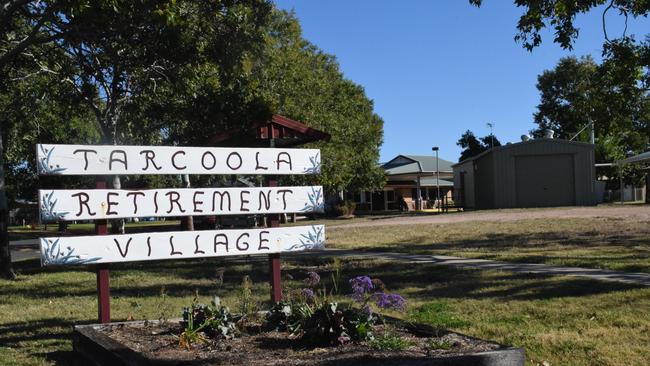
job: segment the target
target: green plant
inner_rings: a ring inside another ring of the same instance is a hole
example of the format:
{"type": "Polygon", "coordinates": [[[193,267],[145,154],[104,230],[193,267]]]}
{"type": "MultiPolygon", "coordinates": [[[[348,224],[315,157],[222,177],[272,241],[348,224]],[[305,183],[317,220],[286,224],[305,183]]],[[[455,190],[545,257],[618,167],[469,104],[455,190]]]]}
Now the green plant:
{"type": "Polygon", "coordinates": [[[232,338],[237,331],[236,324],[236,319],[231,315],[228,307],[221,305],[219,297],[214,296],[211,305],[205,305],[196,302],[196,297],[192,302],[191,307],[183,309],[183,321],[184,329],[179,338],[179,345],[184,348],[190,349],[192,344],[201,341],[206,341],[207,337],[212,338],[232,338]]]}
{"type": "Polygon", "coordinates": [[[331,274],[332,283],[332,287],[331,294],[339,294],[341,277],[342,267],[342,262],[340,258],[336,257],[335,257],[332,262],[331,266],[333,270],[331,274]]]}
{"type": "Polygon", "coordinates": [[[356,203],[348,200],[346,200],[341,202],[336,206],[336,210],[339,215],[345,217],[351,216],[353,215],[356,208],[356,203]]]}
{"type": "MultiPolygon", "coordinates": [[[[290,332],[310,342],[318,344],[326,343],[333,344],[341,344],[353,341],[373,340],[374,336],[374,325],[380,317],[373,312],[371,302],[379,309],[388,309],[403,310],[407,303],[400,295],[387,293],[384,285],[377,279],[373,280],[366,276],[360,276],[349,280],[353,290],[352,297],[358,305],[343,307],[329,300],[325,286],[319,289],[320,277],[316,272],[309,272],[305,283],[307,287],[303,288],[295,300],[278,303],[266,314],[266,328],[290,332]]],[[[340,273],[334,275],[335,282],[340,273]]]]}
{"type": "Polygon", "coordinates": [[[379,336],[374,339],[369,343],[370,347],[376,350],[381,351],[400,351],[406,349],[414,343],[405,339],[391,332],[386,332],[379,336]]]}
{"type": "Polygon", "coordinates": [[[429,345],[431,349],[436,350],[447,350],[451,348],[452,346],[451,342],[448,340],[440,338],[433,338],[429,341],[429,345]]]}
{"type": "Polygon", "coordinates": [[[253,283],[249,276],[245,275],[242,281],[241,288],[239,292],[238,300],[239,304],[239,310],[244,318],[248,320],[255,318],[257,310],[257,305],[253,299],[253,293],[252,291],[253,283]]]}
{"type": "Polygon", "coordinates": [[[160,295],[156,302],[156,308],[159,312],[158,321],[165,324],[168,320],[168,310],[169,312],[168,298],[165,286],[161,286],[160,295]]]}

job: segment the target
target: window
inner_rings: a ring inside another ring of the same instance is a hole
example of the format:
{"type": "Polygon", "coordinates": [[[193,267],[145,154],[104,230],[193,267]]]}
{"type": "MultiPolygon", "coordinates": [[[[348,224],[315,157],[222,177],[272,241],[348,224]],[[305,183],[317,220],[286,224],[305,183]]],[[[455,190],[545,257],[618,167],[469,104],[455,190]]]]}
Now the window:
{"type": "Polygon", "coordinates": [[[361,193],[360,191],[356,191],[355,193],[354,191],[354,199],[353,197],[354,202],[359,203],[361,202],[361,193]]]}
{"type": "Polygon", "coordinates": [[[389,202],[395,202],[395,191],[389,190],[390,191],[385,191],[386,195],[386,201],[389,202]]]}
{"type": "Polygon", "coordinates": [[[365,193],[365,202],[371,202],[372,192],[368,191],[363,192],[365,193]]]}

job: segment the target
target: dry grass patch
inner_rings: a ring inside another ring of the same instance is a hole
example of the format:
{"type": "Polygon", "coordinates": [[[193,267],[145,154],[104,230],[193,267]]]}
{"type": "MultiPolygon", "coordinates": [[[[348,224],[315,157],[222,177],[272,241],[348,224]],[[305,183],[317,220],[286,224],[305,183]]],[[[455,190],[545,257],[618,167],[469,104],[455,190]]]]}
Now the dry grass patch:
{"type": "Polygon", "coordinates": [[[349,249],[378,250],[424,254],[447,255],[527,263],[542,263],[567,266],[576,266],[638,272],[650,272],[650,222],[605,218],[590,219],[573,218],[569,219],[536,219],[502,222],[487,221],[446,224],[430,224],[383,226],[379,227],[336,227],[328,230],[328,246],[349,249]]]}

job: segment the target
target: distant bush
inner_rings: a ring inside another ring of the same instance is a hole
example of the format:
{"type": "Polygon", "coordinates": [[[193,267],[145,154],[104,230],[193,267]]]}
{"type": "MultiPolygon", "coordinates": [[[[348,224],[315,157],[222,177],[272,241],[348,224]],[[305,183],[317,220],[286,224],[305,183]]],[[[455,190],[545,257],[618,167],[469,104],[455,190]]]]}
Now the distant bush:
{"type": "Polygon", "coordinates": [[[348,200],[346,200],[336,205],[337,213],[340,216],[348,217],[353,215],[355,211],[356,207],[356,203],[348,200]]]}

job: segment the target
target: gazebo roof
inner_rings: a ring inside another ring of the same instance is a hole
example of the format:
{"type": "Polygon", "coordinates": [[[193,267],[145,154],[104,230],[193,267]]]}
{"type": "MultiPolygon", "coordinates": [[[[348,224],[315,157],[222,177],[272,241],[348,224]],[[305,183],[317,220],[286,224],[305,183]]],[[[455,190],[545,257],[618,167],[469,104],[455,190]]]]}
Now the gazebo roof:
{"type": "Polygon", "coordinates": [[[331,136],[328,133],[312,128],[301,122],[290,119],[280,115],[274,114],[269,120],[253,123],[246,129],[235,129],[223,132],[212,137],[209,141],[211,146],[235,146],[266,147],[270,146],[272,139],[274,147],[292,147],[320,140],[329,141],[331,136]]]}

